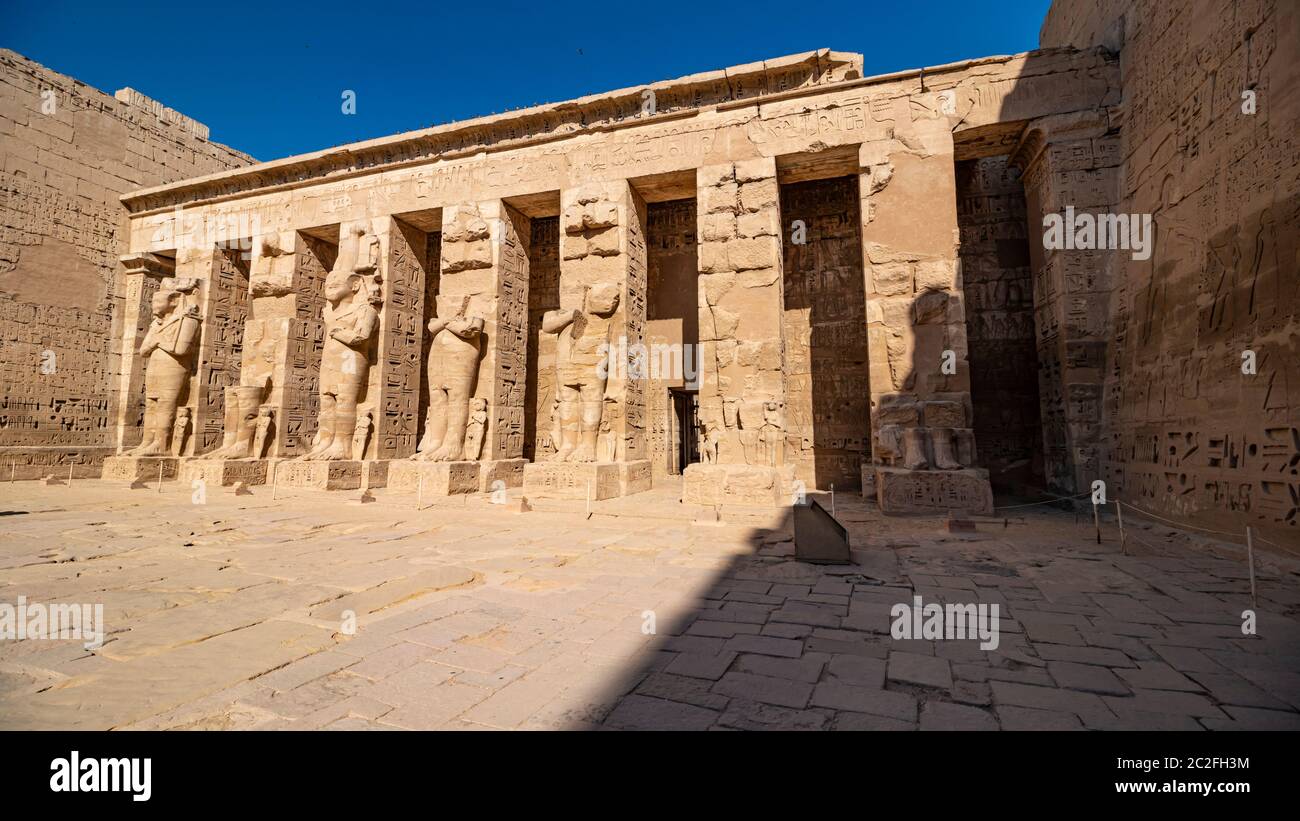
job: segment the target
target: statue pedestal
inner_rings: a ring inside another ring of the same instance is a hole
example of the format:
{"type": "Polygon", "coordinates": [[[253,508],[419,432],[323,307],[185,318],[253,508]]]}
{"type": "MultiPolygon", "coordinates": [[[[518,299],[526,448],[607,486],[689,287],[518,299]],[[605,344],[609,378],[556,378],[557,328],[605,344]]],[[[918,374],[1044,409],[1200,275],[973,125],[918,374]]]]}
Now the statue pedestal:
{"type": "Polygon", "coordinates": [[[485,492],[491,492],[495,482],[499,481],[503,482],[505,488],[515,488],[523,486],[525,466],[529,464],[527,460],[522,458],[512,459],[488,460],[480,462],[480,491],[485,492]]]}
{"type": "Polygon", "coordinates": [[[393,460],[364,460],[363,465],[364,487],[368,488],[387,488],[390,466],[393,460]]]}
{"type": "Polygon", "coordinates": [[[738,505],[756,507],[783,507],[792,505],[796,494],[794,465],[786,465],[775,467],[740,464],[696,464],[688,465],[683,474],[683,503],[702,505],[738,505]]]}
{"type": "Polygon", "coordinates": [[[179,458],[170,456],[112,456],[104,459],[101,479],[109,481],[134,482],[139,481],[157,481],[160,477],[160,466],[162,480],[175,480],[178,475],[179,458]]]}
{"type": "Polygon", "coordinates": [[[629,462],[544,462],[525,465],[523,471],[523,488],[525,496],[531,496],[571,499],[587,499],[590,486],[590,498],[595,501],[629,495],[649,490],[651,486],[651,468],[648,459],[629,462]]]}
{"type": "Polygon", "coordinates": [[[364,462],[357,460],[323,461],[304,461],[297,459],[276,460],[273,467],[276,484],[283,487],[291,487],[333,490],[352,490],[361,488],[365,467],[364,462]]]}
{"type": "Polygon", "coordinates": [[[388,464],[388,489],[404,492],[419,493],[429,497],[473,493],[480,490],[480,480],[481,466],[479,462],[462,461],[452,462],[441,462],[406,460],[393,460],[388,464]]]}
{"type": "Polygon", "coordinates": [[[189,484],[198,479],[209,485],[229,487],[241,482],[246,486],[266,484],[269,476],[268,461],[256,459],[207,459],[199,457],[181,459],[179,477],[181,482],[189,484]]]}
{"type": "Polygon", "coordinates": [[[876,467],[877,499],[881,512],[888,514],[909,513],[945,514],[953,509],[988,515],[993,513],[993,498],[987,471],[982,469],[966,469],[946,471],[934,470],[910,470],[902,468],[876,467]]]}

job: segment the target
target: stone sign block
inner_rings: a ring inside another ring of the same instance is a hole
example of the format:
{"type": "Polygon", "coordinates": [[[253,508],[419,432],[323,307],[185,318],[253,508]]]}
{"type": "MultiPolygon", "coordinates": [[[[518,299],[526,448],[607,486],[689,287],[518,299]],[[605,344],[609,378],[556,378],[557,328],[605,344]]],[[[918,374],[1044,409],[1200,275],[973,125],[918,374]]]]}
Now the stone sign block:
{"type": "Polygon", "coordinates": [[[993,497],[986,471],[975,469],[948,471],[909,470],[900,468],[877,468],[876,475],[879,507],[883,513],[945,513],[956,508],[975,514],[991,514],[993,510],[993,497]]]}
{"type": "Polygon", "coordinates": [[[403,492],[420,493],[429,497],[474,493],[480,490],[480,463],[467,461],[441,462],[402,460],[394,460],[389,463],[387,488],[403,492]]]}

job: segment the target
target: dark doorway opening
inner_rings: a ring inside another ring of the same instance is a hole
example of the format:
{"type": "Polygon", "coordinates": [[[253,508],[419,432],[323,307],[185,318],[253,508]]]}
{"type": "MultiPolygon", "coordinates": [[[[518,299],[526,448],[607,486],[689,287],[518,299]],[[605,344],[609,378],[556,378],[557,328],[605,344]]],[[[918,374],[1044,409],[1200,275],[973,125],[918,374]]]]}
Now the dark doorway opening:
{"type": "Polygon", "coordinates": [[[1005,155],[956,162],[958,221],[961,238],[960,257],[963,277],[975,436],[980,466],[988,469],[994,492],[1005,497],[1041,489],[1044,485],[1042,440],[1032,278],[1024,190],[1018,170],[1008,164],[1005,155]]]}
{"type": "Polygon", "coordinates": [[[668,472],[673,475],[680,475],[687,466],[699,461],[699,450],[698,439],[699,433],[697,392],[680,389],[668,389],[673,411],[672,415],[673,437],[676,446],[673,450],[668,472]]]}
{"type": "Polygon", "coordinates": [[[858,178],[851,176],[780,184],[780,196],[783,244],[786,404],[786,461],[795,465],[797,478],[814,488],[858,489],[861,485],[860,465],[868,453],[867,432],[870,428],[868,350],[858,178]]]}

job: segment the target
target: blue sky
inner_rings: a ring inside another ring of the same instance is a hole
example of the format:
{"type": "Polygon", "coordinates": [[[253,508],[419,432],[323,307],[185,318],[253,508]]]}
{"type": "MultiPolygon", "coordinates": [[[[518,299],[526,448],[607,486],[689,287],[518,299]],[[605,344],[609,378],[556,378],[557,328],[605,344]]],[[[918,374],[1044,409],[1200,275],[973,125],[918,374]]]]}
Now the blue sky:
{"type": "Polygon", "coordinates": [[[832,2],[627,2],[592,0],[577,3],[485,1],[403,4],[321,1],[306,4],[225,0],[221,3],[0,0],[0,44],[109,93],[128,85],[210,126],[212,138],[265,160],[508,109],[569,98],[822,47],[863,53],[867,75],[1033,49],[1049,0],[915,0],[832,2]],[[356,114],[341,113],[343,90],[356,92],[356,114]]]}

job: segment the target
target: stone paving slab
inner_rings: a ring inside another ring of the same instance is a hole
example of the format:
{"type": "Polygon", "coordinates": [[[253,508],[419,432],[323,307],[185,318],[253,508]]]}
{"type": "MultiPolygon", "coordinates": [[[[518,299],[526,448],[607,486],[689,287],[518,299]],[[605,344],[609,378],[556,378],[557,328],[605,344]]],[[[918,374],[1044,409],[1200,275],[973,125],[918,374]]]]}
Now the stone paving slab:
{"type": "Polygon", "coordinates": [[[473,494],[417,510],[407,495],[375,490],[376,503],[349,507],[325,491],[281,489],[277,501],[263,488],[246,497],[212,494],[199,506],[182,487],[135,492],[84,481],[70,486],[0,485],[0,601],[103,604],[105,644],[88,650],[75,640],[0,640],[0,724],[1,728],[921,730],[1297,729],[1300,723],[1300,577],[1287,558],[1264,553],[1258,567],[1257,635],[1242,634],[1241,611],[1251,608],[1244,564],[1233,548],[1170,538],[1159,551],[1122,555],[1111,531],[1101,545],[1067,513],[1032,512],[1017,527],[995,527],[976,541],[950,536],[938,518],[882,518],[873,507],[841,497],[837,507],[855,546],[852,566],[815,566],[795,562],[789,527],[781,516],[695,528],[670,487],[585,508],[554,501],[528,514],[508,514],[473,494]],[[944,636],[894,639],[892,609],[920,595],[926,603],[999,606],[999,646],[944,636]]]}

